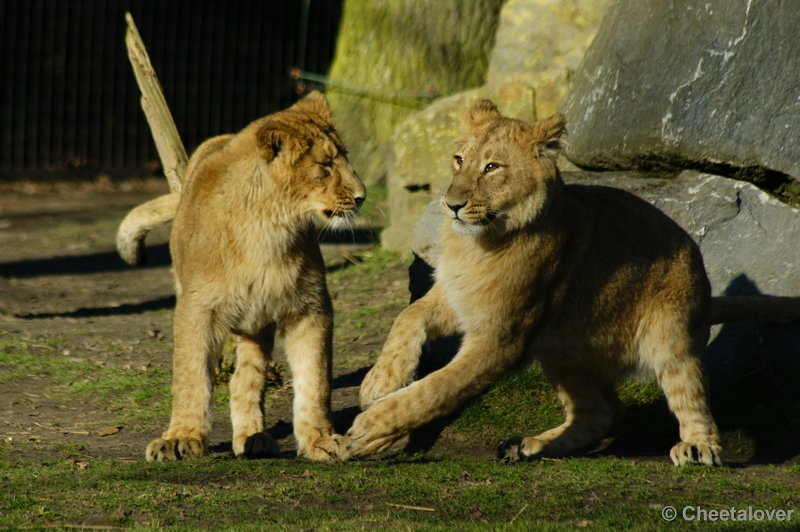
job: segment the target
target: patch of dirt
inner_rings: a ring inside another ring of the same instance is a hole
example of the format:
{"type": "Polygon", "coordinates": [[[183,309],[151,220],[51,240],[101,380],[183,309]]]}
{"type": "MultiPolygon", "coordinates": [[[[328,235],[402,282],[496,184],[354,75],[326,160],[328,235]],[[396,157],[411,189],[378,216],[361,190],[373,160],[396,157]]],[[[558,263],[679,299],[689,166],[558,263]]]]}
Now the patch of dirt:
{"type": "MultiPolygon", "coordinates": [[[[159,228],[148,236],[149,267],[133,270],[118,257],[113,243],[118,223],[131,208],[168,191],[164,181],[124,186],[110,184],[49,186],[31,184],[1,188],[0,205],[0,340],[23,340],[26,352],[91,363],[106,369],[134,371],[171,370],[172,318],[175,300],[168,247],[169,227],[159,228]]],[[[113,435],[98,436],[99,429],[112,424],[113,413],[106,410],[103,397],[93,397],[80,402],[67,402],[51,390],[59,389],[59,377],[41,372],[10,379],[0,376],[0,437],[11,443],[13,459],[52,460],[54,448],[97,459],[142,460],[146,444],[167,428],[168,418],[161,419],[156,426],[131,430],[128,426],[113,435]]],[[[367,369],[337,358],[334,362],[333,418],[339,430],[346,430],[357,413],[357,389],[367,369]]],[[[267,425],[285,453],[296,449],[292,436],[291,391],[283,386],[266,390],[267,425]]],[[[399,308],[390,308],[381,317],[387,324],[385,333],[356,338],[347,345],[347,356],[359,360],[374,359],[399,308]]],[[[334,269],[347,266],[357,254],[373,244],[349,233],[345,237],[357,243],[324,243],[323,254],[334,269]]],[[[211,437],[213,453],[230,453],[231,425],[226,413],[217,412],[211,437]]],[[[338,294],[348,288],[332,280],[329,286],[336,305],[353,305],[338,294]]],[[[287,372],[282,349],[279,344],[273,359],[287,372]]],[[[396,288],[406,275],[403,267],[392,273],[396,288]]]]}

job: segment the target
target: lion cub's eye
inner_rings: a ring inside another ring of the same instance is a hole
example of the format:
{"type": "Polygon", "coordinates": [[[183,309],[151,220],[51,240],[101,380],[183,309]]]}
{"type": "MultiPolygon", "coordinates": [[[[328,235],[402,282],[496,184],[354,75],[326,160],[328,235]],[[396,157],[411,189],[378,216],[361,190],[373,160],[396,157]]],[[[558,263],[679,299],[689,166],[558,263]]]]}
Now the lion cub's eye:
{"type": "Polygon", "coordinates": [[[457,155],[455,155],[454,158],[456,165],[460,167],[463,163],[463,159],[461,156],[457,155]]]}
{"type": "Polygon", "coordinates": [[[484,169],[484,173],[489,173],[495,170],[499,167],[499,165],[495,163],[488,163],[484,169]]]}
{"type": "Polygon", "coordinates": [[[328,168],[332,168],[334,165],[334,161],[331,157],[331,159],[326,159],[323,161],[322,161],[321,165],[328,168]]]}

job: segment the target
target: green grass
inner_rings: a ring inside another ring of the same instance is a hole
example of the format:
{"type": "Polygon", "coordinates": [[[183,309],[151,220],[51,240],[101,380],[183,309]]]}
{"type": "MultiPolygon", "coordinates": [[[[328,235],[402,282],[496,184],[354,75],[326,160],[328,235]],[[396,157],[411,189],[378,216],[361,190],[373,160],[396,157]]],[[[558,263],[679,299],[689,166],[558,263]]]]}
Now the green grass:
{"type": "MultiPolygon", "coordinates": [[[[713,508],[800,509],[800,465],[791,463],[800,429],[799,395],[787,381],[771,387],[756,375],[712,389],[712,405],[727,447],[743,458],[726,468],[673,468],[666,455],[679,436],[677,426],[655,381],[629,381],[620,385],[620,396],[628,407],[628,416],[599,448],[564,459],[508,464],[495,460],[490,449],[505,438],[518,435],[533,435],[563,422],[561,406],[538,366],[505,377],[483,395],[470,401],[447,423],[447,452],[396,456],[342,464],[322,464],[290,459],[248,461],[217,457],[162,464],[95,459],[82,443],[53,442],[43,461],[15,458],[28,441],[0,441],[0,529],[65,529],[84,526],[185,530],[264,530],[281,529],[348,530],[627,530],[673,530],[677,528],[707,528],[765,529],[757,523],[664,521],[661,513],[664,506],[713,508]],[[756,463],[746,461],[763,455],[764,449],[777,449],[778,454],[756,463]],[[464,451],[477,441],[486,450],[466,456],[464,451]]],[[[49,387],[36,392],[65,401],[95,401],[127,430],[161,427],[169,413],[171,371],[153,367],[144,370],[97,364],[94,359],[116,360],[121,347],[110,343],[90,359],[63,355],[63,340],[55,337],[19,338],[0,336],[0,385],[36,378],[49,387]]],[[[330,272],[329,284],[336,309],[335,351],[338,368],[360,368],[373,363],[397,313],[407,305],[407,257],[377,249],[358,255],[359,263],[330,272]]],[[[216,417],[226,416],[228,392],[225,384],[215,387],[216,417]]],[[[143,349],[168,350],[169,346],[153,338],[137,344],[143,349]]],[[[770,522],[769,528],[797,529],[798,514],[792,522],[770,522]]]]}
{"type": "MultiPolygon", "coordinates": [[[[137,526],[181,530],[204,529],[256,530],[272,528],[338,530],[360,529],[471,530],[486,528],[505,530],[569,530],[588,526],[599,529],[667,530],[678,524],[662,520],[662,506],[701,506],[706,509],[739,508],[791,509],[798,503],[796,479],[780,468],[764,471],[759,482],[749,481],[746,472],[725,468],[675,468],[663,462],[632,462],[608,458],[586,458],[507,465],[492,461],[457,460],[431,461],[421,458],[399,458],[331,465],[292,460],[253,461],[205,458],[185,462],[158,464],[93,461],[83,470],[62,459],[40,464],[17,463],[0,468],[0,487],[13,495],[0,501],[0,527],[41,527],[80,524],[90,515],[95,523],[120,526],[137,526]]],[[[700,528],[723,524],[706,522],[700,528]]]]}
{"type": "Polygon", "coordinates": [[[556,426],[563,422],[562,409],[556,395],[547,382],[539,366],[534,364],[530,369],[505,376],[482,396],[469,402],[452,426],[455,430],[471,432],[480,431],[487,432],[496,439],[503,440],[518,435],[531,435],[556,426]]]}
{"type": "Polygon", "coordinates": [[[58,339],[40,339],[35,340],[7,339],[0,340],[0,372],[3,376],[3,381],[9,383],[32,376],[46,380],[48,388],[36,390],[49,398],[58,399],[66,403],[77,401],[101,401],[105,411],[112,413],[112,422],[125,426],[129,430],[138,430],[149,426],[154,416],[168,417],[170,405],[171,372],[158,368],[132,369],[109,368],[94,361],[113,357],[119,346],[109,346],[103,353],[87,358],[64,355],[58,339]],[[49,345],[52,349],[40,347],[49,345]]]}

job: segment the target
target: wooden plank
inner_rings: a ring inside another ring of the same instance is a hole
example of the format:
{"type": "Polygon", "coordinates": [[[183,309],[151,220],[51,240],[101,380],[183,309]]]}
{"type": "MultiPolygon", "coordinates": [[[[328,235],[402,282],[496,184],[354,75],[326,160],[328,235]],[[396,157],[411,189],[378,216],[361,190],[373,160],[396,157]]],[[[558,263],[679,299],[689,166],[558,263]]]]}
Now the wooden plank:
{"type": "Polygon", "coordinates": [[[188,161],[188,157],[172,116],[164,97],[163,91],[149,57],[130,13],[126,13],[126,19],[128,27],[125,38],[129,58],[142,95],[141,104],[153,136],[165,174],[172,192],[180,192],[188,161]]]}

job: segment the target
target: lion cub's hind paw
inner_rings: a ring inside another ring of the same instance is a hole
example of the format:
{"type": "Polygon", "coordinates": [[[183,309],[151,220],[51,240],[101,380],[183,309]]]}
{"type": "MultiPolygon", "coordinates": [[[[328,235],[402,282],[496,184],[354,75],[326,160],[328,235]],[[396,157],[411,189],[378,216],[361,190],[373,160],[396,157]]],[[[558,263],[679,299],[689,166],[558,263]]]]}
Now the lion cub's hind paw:
{"type": "Polygon", "coordinates": [[[250,459],[275,458],[281,457],[281,452],[277,443],[271,435],[263,432],[259,432],[251,435],[245,440],[242,452],[236,454],[235,456],[250,459]]]}
{"type": "Polygon", "coordinates": [[[182,439],[173,438],[167,439],[159,438],[151,442],[146,449],[146,461],[166,461],[179,460],[207,455],[208,451],[205,445],[201,440],[192,438],[182,439]]]}
{"type": "Polygon", "coordinates": [[[720,445],[699,444],[695,444],[684,442],[680,442],[671,449],[670,456],[675,466],[681,466],[689,464],[696,464],[713,466],[715,465],[719,466],[723,465],[723,461],[721,457],[722,451],[720,445]]]}

